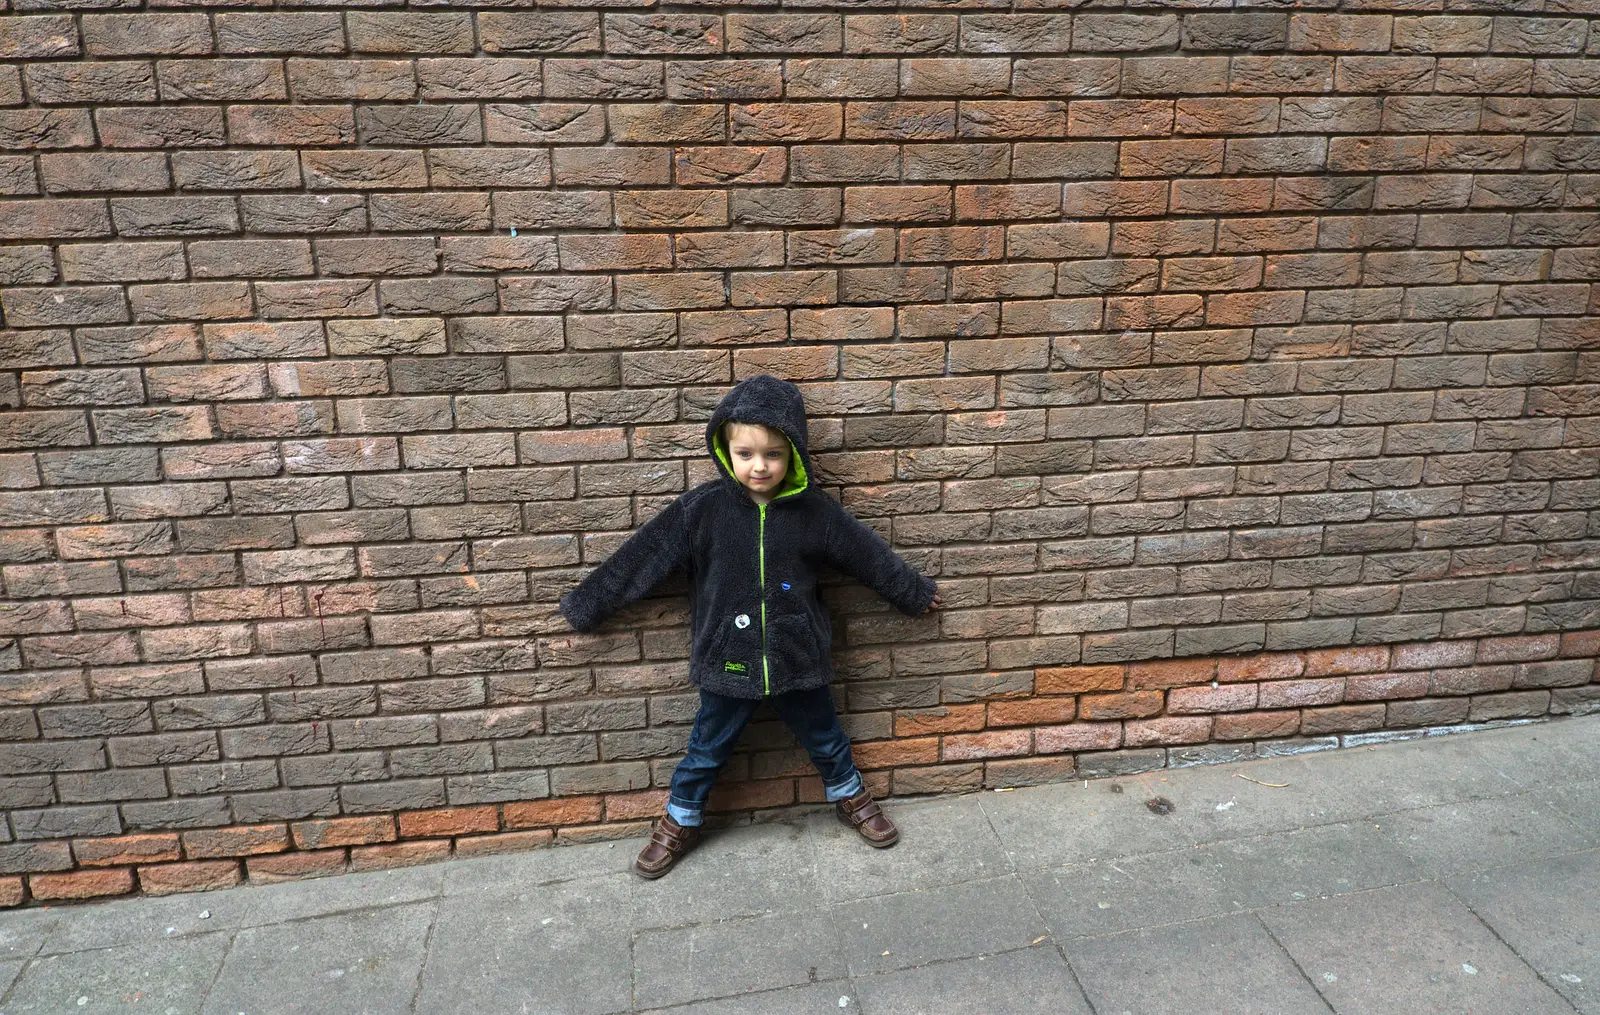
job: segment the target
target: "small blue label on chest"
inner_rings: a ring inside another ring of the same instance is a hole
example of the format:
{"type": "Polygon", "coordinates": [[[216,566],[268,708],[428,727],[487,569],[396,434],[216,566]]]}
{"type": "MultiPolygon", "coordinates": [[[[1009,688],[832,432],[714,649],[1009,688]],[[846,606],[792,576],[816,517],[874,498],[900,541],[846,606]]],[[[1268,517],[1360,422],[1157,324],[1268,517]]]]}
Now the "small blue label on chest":
{"type": "Polygon", "coordinates": [[[790,590],[791,586],[789,582],[782,582],[780,587],[784,590],[790,590]]]}

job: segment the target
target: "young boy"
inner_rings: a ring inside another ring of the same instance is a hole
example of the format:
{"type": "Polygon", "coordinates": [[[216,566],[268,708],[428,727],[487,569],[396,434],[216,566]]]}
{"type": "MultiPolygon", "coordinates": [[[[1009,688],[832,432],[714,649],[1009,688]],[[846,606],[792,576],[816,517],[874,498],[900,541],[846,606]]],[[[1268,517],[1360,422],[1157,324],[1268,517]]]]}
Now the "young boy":
{"type": "Polygon", "coordinates": [[[697,843],[705,804],[717,774],[761,700],[768,700],[807,750],[841,819],[878,849],[895,845],[899,833],[864,787],[831,699],[830,624],[816,587],[816,565],[828,564],[857,578],[912,617],[942,604],[934,582],[916,572],[877,534],[812,485],[803,399],[797,386],[766,374],[741,381],[721,401],[706,428],[707,445],[722,475],[680,496],[642,527],[560,602],[563,614],[577,631],[592,631],[610,613],[647,593],[670,573],[685,567],[690,577],[691,633],[690,676],[702,697],[685,756],[673,774],[666,811],[633,866],[643,878],[660,878],[697,843]]]}

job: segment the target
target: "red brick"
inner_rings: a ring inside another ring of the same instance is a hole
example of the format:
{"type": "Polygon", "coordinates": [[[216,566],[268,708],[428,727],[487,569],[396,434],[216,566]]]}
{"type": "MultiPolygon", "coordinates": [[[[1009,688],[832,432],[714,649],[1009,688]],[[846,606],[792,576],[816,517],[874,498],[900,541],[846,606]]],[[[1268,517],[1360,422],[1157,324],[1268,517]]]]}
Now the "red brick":
{"type": "Polygon", "coordinates": [[[1077,762],[1070,756],[1000,759],[986,762],[984,768],[984,786],[992,788],[1039,785],[1060,782],[1073,778],[1077,762]]]}
{"type": "Polygon", "coordinates": [[[985,705],[981,704],[939,706],[895,712],[893,729],[895,737],[913,737],[925,734],[964,732],[982,729],[985,723],[985,705]]]}
{"type": "Polygon", "coordinates": [[[1079,722],[1062,726],[1042,727],[1035,730],[1035,748],[1040,753],[1051,753],[1110,750],[1121,746],[1123,734],[1122,724],[1118,722],[1079,722]]]}
{"type": "Polygon", "coordinates": [[[1164,692],[1157,690],[1142,690],[1132,692],[1113,694],[1094,694],[1084,695],[1079,698],[1078,713],[1081,719],[1092,720],[1146,717],[1160,714],[1164,703],[1164,692]]]}
{"type": "Polygon", "coordinates": [[[1345,681],[1341,676],[1331,678],[1276,681],[1262,685],[1260,692],[1260,706],[1267,709],[1278,708],[1294,708],[1310,706],[1336,704],[1344,699],[1345,681]]]}
{"type": "Polygon", "coordinates": [[[891,741],[876,741],[854,744],[852,750],[857,767],[868,769],[932,763],[938,760],[939,743],[937,737],[918,737],[891,741]]]}
{"type": "Polygon", "coordinates": [[[280,854],[250,857],[245,862],[248,875],[251,881],[272,882],[321,876],[344,871],[346,863],[346,854],[343,848],[311,851],[294,851],[280,854]]]}
{"type": "Polygon", "coordinates": [[[167,860],[178,860],[180,856],[178,835],[172,833],[151,833],[116,837],[74,840],[72,844],[73,855],[80,866],[117,866],[167,860]]]}
{"type": "Polygon", "coordinates": [[[1214,326],[1252,326],[1297,324],[1301,320],[1305,297],[1304,291],[1293,290],[1281,292],[1211,294],[1206,300],[1206,324],[1214,326]]]}
{"type": "Polygon", "coordinates": [[[405,839],[460,835],[481,832],[493,832],[499,829],[499,818],[494,804],[474,807],[449,808],[420,811],[401,812],[398,816],[400,837],[405,839]]]}
{"type": "Polygon", "coordinates": [[[1200,743],[1210,739],[1213,720],[1209,717],[1163,717],[1128,721],[1125,725],[1124,746],[1130,748],[1200,743]]]}
{"type": "Polygon", "coordinates": [[[943,737],[942,758],[946,761],[966,761],[983,758],[1024,755],[1029,753],[1031,745],[1031,731],[1024,729],[999,730],[977,733],[948,735],[943,737]]]}
{"type": "Polygon", "coordinates": [[[144,892],[154,895],[213,890],[230,887],[241,881],[240,862],[232,860],[207,860],[144,866],[138,868],[140,886],[144,892]]]}
{"type": "Polygon", "coordinates": [[[1449,667],[1470,665],[1474,661],[1477,643],[1470,641],[1446,641],[1442,642],[1428,642],[1397,645],[1393,647],[1392,669],[1401,670],[1421,670],[1439,667],[1449,667]]]}
{"type": "Polygon", "coordinates": [[[1067,134],[1078,137],[1164,137],[1172,131],[1174,120],[1173,102],[1168,100],[1108,99],[1072,101],[1068,113],[1067,134]]]}
{"type": "Polygon", "coordinates": [[[1547,634],[1490,638],[1484,638],[1478,642],[1476,660],[1479,664],[1486,664],[1547,659],[1556,657],[1560,650],[1560,635],[1556,633],[1547,634]]]}
{"type": "Polygon", "coordinates": [[[1096,691],[1119,691],[1123,688],[1126,669],[1123,665],[1105,665],[1101,666],[1055,667],[1035,668],[1035,690],[1041,694],[1073,694],[1096,691]]]}
{"type": "Polygon", "coordinates": [[[1514,682],[1516,667],[1512,664],[1491,665],[1432,670],[1429,676],[1429,693],[1446,695],[1475,694],[1509,689],[1514,682]]]}
{"type": "Polygon", "coordinates": [[[514,802],[503,804],[504,828],[516,829],[588,823],[602,820],[603,802],[600,796],[575,796],[549,800],[514,802]]]}
{"type": "Polygon", "coordinates": [[[1257,684],[1230,683],[1217,686],[1198,686],[1174,688],[1167,694],[1167,709],[1170,715],[1241,711],[1255,708],[1257,704],[1257,684]]]}
{"type": "Polygon", "coordinates": [[[1309,677],[1378,672],[1385,670],[1389,665],[1389,650],[1387,646],[1374,646],[1363,648],[1349,648],[1313,650],[1306,653],[1305,675],[1309,677]]]}
{"type": "Polygon", "coordinates": [[[1419,697],[1427,693],[1429,680],[1427,672],[1421,671],[1355,675],[1345,678],[1345,701],[1357,702],[1419,697]]]}
{"type": "Polygon", "coordinates": [[[495,855],[548,846],[554,841],[554,832],[548,829],[539,829],[460,837],[455,840],[455,856],[474,856],[495,855]]]}
{"type": "Polygon", "coordinates": [[[310,820],[294,823],[292,832],[296,848],[305,850],[393,841],[396,835],[393,817],[388,815],[310,820]]]}
{"type": "Polygon", "coordinates": [[[1076,716],[1076,700],[1070,697],[1056,698],[1032,698],[1015,701],[997,701],[989,703],[987,721],[990,727],[1055,724],[1069,722],[1076,716]]]}
{"type": "Polygon", "coordinates": [[[1302,713],[1301,732],[1306,735],[1314,735],[1334,733],[1355,732],[1380,728],[1384,725],[1385,706],[1381,704],[1366,705],[1348,705],[1325,708],[1306,709],[1302,713]]]}
{"type": "Polygon", "coordinates": [[[1219,715],[1215,717],[1212,736],[1221,741],[1267,739],[1292,736],[1299,731],[1301,723],[1300,711],[1277,711],[1219,715]]]}
{"type": "Polygon", "coordinates": [[[1215,677],[1217,660],[1213,658],[1167,660],[1132,663],[1128,665],[1128,686],[1135,689],[1154,688],[1169,688],[1209,682],[1215,677]]]}
{"type": "Polygon", "coordinates": [[[26,899],[25,882],[22,877],[0,877],[0,908],[9,908],[21,905],[26,899]]]}
{"type": "Polygon", "coordinates": [[[1244,657],[1224,657],[1218,660],[1217,681],[1222,682],[1232,682],[1285,679],[1299,676],[1304,672],[1305,660],[1301,653],[1271,653],[1244,657]]]}
{"type": "Polygon", "coordinates": [[[1550,692],[1546,690],[1530,690],[1472,697],[1468,719],[1475,722],[1542,715],[1549,710],[1550,692]]]}
{"type": "Polygon", "coordinates": [[[1565,658],[1595,656],[1600,656],[1600,630],[1583,632],[1567,632],[1562,635],[1560,655],[1565,658]]]}
{"type": "Polygon", "coordinates": [[[192,859],[249,856],[281,852],[290,848],[287,828],[282,823],[189,831],[183,833],[184,857],[192,859]]]}
{"type": "Polygon", "coordinates": [[[979,763],[970,763],[896,769],[893,773],[894,795],[912,795],[967,792],[981,788],[983,781],[983,765],[979,763]]]}
{"type": "Polygon", "coordinates": [[[447,839],[434,839],[352,848],[349,863],[350,871],[378,870],[412,865],[446,859],[451,855],[451,842],[447,839]]]}
{"type": "Polygon", "coordinates": [[[125,894],[134,889],[133,871],[128,868],[86,870],[51,874],[34,874],[28,876],[28,888],[33,898],[40,901],[82,899],[125,894]]]}
{"type": "Polygon", "coordinates": [[[648,821],[633,821],[568,827],[556,830],[554,842],[562,845],[589,842],[605,841],[643,836],[650,831],[652,823],[648,821]]]}
{"type": "Polygon", "coordinates": [[[666,789],[640,791],[632,793],[608,794],[605,798],[605,820],[610,821],[622,821],[654,818],[664,812],[668,793],[666,789]]]}

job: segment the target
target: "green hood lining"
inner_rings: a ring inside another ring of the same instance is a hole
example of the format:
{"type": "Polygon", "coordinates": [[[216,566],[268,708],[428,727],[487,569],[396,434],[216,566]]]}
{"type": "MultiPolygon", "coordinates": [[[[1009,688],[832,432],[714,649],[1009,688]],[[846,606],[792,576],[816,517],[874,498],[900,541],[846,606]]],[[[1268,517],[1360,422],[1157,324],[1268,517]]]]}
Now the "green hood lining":
{"type": "MultiPolygon", "coordinates": [[[[783,433],[790,447],[790,464],[786,475],[773,499],[775,500],[796,495],[804,491],[808,485],[808,477],[803,458],[787,433],[783,433]]],[[[729,423],[745,422],[738,420],[727,420],[717,427],[713,441],[714,450],[728,477],[737,483],[728,450],[725,428],[729,423]]],[[[782,433],[781,429],[764,424],[752,424],[765,426],[771,429],[778,429],[782,433]]]]}

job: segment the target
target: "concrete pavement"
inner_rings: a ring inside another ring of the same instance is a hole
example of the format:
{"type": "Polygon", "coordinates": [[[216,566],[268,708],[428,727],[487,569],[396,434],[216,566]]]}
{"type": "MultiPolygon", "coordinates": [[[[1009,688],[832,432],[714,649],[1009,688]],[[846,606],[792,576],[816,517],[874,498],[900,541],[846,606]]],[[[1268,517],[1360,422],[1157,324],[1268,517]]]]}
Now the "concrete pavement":
{"type": "Polygon", "coordinates": [[[549,1013],[588,1015],[657,1010],[702,1014],[860,1012],[870,1015],[1216,1015],[1600,1013],[1600,716],[1324,752],[890,806],[904,833],[899,848],[874,852],[825,812],[716,832],[668,878],[645,883],[626,872],[639,841],[593,844],[286,884],[0,913],[0,1012],[146,1012],[179,1015],[549,1013]]]}

